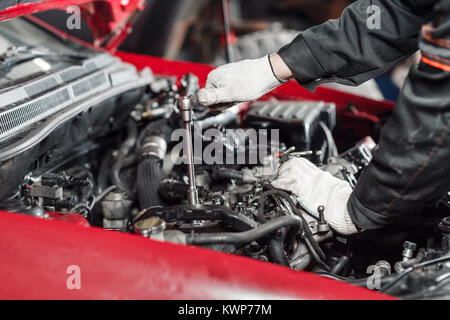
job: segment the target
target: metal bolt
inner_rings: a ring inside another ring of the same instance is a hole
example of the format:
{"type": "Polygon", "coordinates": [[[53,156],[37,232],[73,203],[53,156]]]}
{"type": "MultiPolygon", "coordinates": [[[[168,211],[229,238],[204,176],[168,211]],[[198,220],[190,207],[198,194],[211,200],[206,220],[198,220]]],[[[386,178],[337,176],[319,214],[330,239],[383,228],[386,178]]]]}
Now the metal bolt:
{"type": "Polygon", "coordinates": [[[324,206],[320,205],[317,210],[318,210],[319,218],[319,223],[324,224],[322,223],[326,223],[324,217],[324,208],[325,210],[324,206]]]}
{"type": "Polygon", "coordinates": [[[324,215],[324,211],[325,209],[323,205],[319,206],[317,210],[319,215],[319,220],[317,228],[318,233],[319,232],[327,232],[331,229],[330,228],[328,224],[325,220],[324,215]]]}
{"type": "Polygon", "coordinates": [[[404,262],[408,262],[413,256],[415,249],[416,251],[417,245],[414,243],[409,241],[405,241],[403,244],[403,247],[404,249],[402,253],[403,259],[404,262]]]}
{"type": "Polygon", "coordinates": [[[415,243],[409,241],[405,241],[403,244],[403,248],[406,249],[412,250],[412,251],[416,250],[417,246],[415,243]]]}

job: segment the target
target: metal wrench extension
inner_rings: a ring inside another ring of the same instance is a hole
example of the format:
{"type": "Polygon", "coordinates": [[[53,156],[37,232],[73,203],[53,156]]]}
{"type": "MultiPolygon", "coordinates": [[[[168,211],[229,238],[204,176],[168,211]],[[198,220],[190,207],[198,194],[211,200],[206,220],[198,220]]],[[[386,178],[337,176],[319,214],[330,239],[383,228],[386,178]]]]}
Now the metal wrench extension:
{"type": "Polygon", "coordinates": [[[178,99],[178,106],[182,114],[182,118],[184,122],[185,126],[186,144],[186,149],[188,172],[189,186],[188,193],[188,197],[190,204],[195,205],[199,204],[198,197],[198,192],[196,187],[195,174],[195,169],[193,149],[192,133],[193,119],[193,110],[197,100],[195,96],[183,96],[178,99]]]}

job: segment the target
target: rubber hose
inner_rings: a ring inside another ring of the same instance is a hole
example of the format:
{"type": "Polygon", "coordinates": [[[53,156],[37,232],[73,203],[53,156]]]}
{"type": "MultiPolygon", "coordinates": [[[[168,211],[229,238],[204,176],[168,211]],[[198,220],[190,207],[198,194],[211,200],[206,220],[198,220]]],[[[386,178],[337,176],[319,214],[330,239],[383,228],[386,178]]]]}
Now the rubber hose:
{"type": "Polygon", "coordinates": [[[318,254],[318,253],[313,246],[309,238],[305,236],[304,241],[307,247],[311,253],[313,257],[316,261],[319,267],[320,267],[326,271],[329,272],[330,270],[329,266],[324,262],[318,254]]]}
{"type": "Polygon", "coordinates": [[[139,203],[141,209],[145,209],[150,207],[155,206],[161,205],[162,202],[158,194],[158,190],[160,182],[162,179],[162,167],[161,160],[155,157],[150,157],[145,159],[144,159],[139,163],[137,173],[137,187],[139,203]]]}
{"type": "Polygon", "coordinates": [[[162,201],[160,198],[158,193],[159,185],[163,177],[162,166],[162,160],[154,156],[142,157],[142,148],[144,139],[149,136],[158,136],[164,139],[168,143],[169,143],[172,130],[167,119],[161,119],[152,122],[142,131],[137,142],[136,151],[141,158],[138,166],[137,175],[137,190],[140,209],[145,209],[154,206],[162,205],[162,201]]]}
{"type": "Polygon", "coordinates": [[[282,228],[289,226],[300,228],[301,224],[301,220],[295,216],[281,216],[267,222],[247,231],[241,232],[212,233],[204,234],[193,234],[188,236],[187,241],[188,244],[196,245],[217,244],[229,244],[238,245],[247,244],[268,235],[273,232],[282,228]]]}
{"type": "Polygon", "coordinates": [[[138,136],[138,132],[137,123],[133,120],[129,119],[127,123],[127,137],[123,143],[121,145],[119,151],[120,156],[124,156],[128,155],[131,150],[135,147],[137,140],[138,136]]]}
{"type": "Polygon", "coordinates": [[[267,243],[269,253],[273,261],[277,263],[285,266],[289,266],[289,262],[285,252],[284,249],[283,241],[280,239],[272,238],[268,241],[268,245],[267,243]]]}
{"type": "Polygon", "coordinates": [[[133,194],[131,189],[121,180],[120,175],[121,170],[125,167],[133,164],[137,157],[134,154],[127,156],[135,145],[137,141],[138,133],[137,123],[134,120],[130,119],[127,122],[127,136],[124,142],[120,146],[117,158],[114,162],[112,166],[110,174],[110,178],[111,182],[124,192],[131,198],[133,198],[133,194]]]}
{"type": "Polygon", "coordinates": [[[214,170],[211,175],[211,177],[215,180],[230,179],[241,180],[243,179],[243,175],[241,172],[237,172],[233,170],[226,170],[220,169],[222,170],[214,170]]]}
{"type": "Polygon", "coordinates": [[[119,157],[114,163],[111,170],[110,175],[110,179],[112,183],[113,184],[123,191],[131,198],[133,198],[133,193],[131,189],[121,180],[120,175],[121,170],[125,167],[132,165],[136,160],[136,157],[133,153],[132,155],[125,157],[119,157]]]}
{"type": "Polygon", "coordinates": [[[102,159],[100,165],[98,173],[97,182],[97,193],[101,193],[108,186],[109,182],[109,171],[111,167],[111,159],[112,155],[109,151],[102,159]]]}

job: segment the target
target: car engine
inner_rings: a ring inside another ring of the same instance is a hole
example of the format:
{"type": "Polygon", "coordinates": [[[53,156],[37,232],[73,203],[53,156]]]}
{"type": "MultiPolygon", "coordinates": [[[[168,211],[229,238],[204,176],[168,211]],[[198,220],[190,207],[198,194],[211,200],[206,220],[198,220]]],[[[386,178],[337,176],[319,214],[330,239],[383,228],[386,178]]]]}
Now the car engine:
{"type": "Polygon", "coordinates": [[[295,270],[307,270],[323,276],[407,298],[443,297],[447,295],[450,276],[449,252],[450,244],[450,194],[435,205],[423,208],[382,230],[372,230],[346,237],[335,233],[324,219],[325,207],[321,206],[314,211],[306,210],[294,195],[270,186],[280,164],[294,157],[305,157],[324,170],[355,187],[359,176],[371,159],[371,152],[376,144],[370,136],[358,141],[337,139],[332,133],[339,125],[334,104],[321,101],[290,101],[268,100],[239,104],[223,110],[205,110],[195,103],[194,95],[199,88],[197,76],[188,73],[181,79],[156,76],[148,69],[138,72],[135,67],[105,53],[87,52],[85,56],[70,57],[37,51],[27,51],[28,59],[49,58],[63,63],[49,73],[32,77],[20,86],[16,83],[0,84],[0,182],[0,209],[49,219],[51,211],[63,215],[76,213],[84,217],[92,226],[178,244],[198,246],[282,265],[295,270]]]}

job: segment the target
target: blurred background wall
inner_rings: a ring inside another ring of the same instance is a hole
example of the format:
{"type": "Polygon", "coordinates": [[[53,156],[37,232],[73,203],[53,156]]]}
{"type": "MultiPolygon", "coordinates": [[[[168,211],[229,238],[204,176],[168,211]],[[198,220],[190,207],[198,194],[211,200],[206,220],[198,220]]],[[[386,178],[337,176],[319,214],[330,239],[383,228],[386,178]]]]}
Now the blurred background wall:
{"type": "MultiPolygon", "coordinates": [[[[340,16],[344,8],[355,1],[352,0],[194,0],[147,0],[147,6],[133,27],[133,31],[123,43],[120,50],[152,55],[167,58],[219,65],[227,62],[223,24],[222,2],[228,7],[231,33],[228,38],[235,61],[250,58],[257,58],[276,51],[293,39],[303,30],[340,16]]],[[[376,99],[396,100],[410,65],[416,60],[412,59],[408,63],[401,65],[396,71],[387,73],[358,87],[352,87],[333,84],[325,84],[338,89],[376,99]]],[[[64,30],[67,13],[56,10],[39,14],[39,17],[64,30]]],[[[92,36],[84,23],[81,30],[65,30],[74,35],[92,43],[92,36]]]]}

